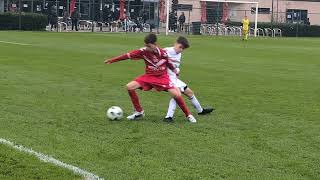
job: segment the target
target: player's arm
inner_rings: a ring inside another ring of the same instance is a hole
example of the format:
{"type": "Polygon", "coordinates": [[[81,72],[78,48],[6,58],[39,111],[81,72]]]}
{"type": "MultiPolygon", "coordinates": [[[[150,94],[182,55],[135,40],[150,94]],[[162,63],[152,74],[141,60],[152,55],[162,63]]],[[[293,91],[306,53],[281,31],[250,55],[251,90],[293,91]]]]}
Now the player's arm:
{"type": "Polygon", "coordinates": [[[105,60],[104,63],[109,64],[125,60],[132,59],[141,59],[142,57],[141,50],[134,50],[132,51],[127,53],[113,58],[105,60]]]}
{"type": "Polygon", "coordinates": [[[170,59],[167,59],[166,63],[168,68],[174,72],[175,74],[179,75],[180,71],[180,69],[175,67],[175,66],[170,59]]]}
{"type": "Polygon", "coordinates": [[[177,74],[178,73],[176,73],[177,69],[173,63],[171,62],[173,61],[168,55],[166,51],[166,50],[165,48],[163,52],[162,50],[162,60],[157,63],[158,67],[160,64],[158,63],[165,64],[166,64],[167,68],[168,68],[174,72],[177,74]]]}
{"type": "Polygon", "coordinates": [[[115,57],[114,57],[110,59],[105,60],[104,63],[109,64],[116,62],[125,60],[129,59],[128,53],[122,55],[115,57]]]}
{"type": "Polygon", "coordinates": [[[172,62],[172,60],[166,57],[165,59],[161,59],[156,65],[158,67],[163,66],[161,65],[166,64],[167,69],[168,68],[177,74],[178,74],[177,69],[172,62]]]}

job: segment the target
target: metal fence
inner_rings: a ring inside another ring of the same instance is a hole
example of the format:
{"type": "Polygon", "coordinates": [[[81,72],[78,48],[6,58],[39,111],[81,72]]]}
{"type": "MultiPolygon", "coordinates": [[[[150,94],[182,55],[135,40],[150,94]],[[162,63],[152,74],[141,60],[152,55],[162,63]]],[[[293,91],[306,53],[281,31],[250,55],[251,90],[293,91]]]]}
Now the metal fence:
{"type": "MultiPolygon", "coordinates": [[[[170,18],[171,22],[169,20],[169,32],[172,33],[176,32],[181,33],[186,33],[190,34],[200,30],[200,34],[209,35],[230,35],[241,36],[242,32],[242,25],[241,23],[243,18],[246,16],[250,19],[250,35],[253,36],[254,34],[255,13],[254,9],[223,9],[218,6],[212,6],[206,8],[203,14],[203,9],[199,8],[195,8],[182,10],[177,11],[173,18],[170,18]],[[180,16],[184,16],[185,21],[179,22],[180,16]],[[198,29],[194,26],[200,26],[200,29],[198,29]]],[[[320,13],[307,13],[304,11],[288,11],[286,12],[279,12],[275,13],[269,12],[260,12],[258,15],[258,24],[257,35],[260,36],[273,36],[273,37],[282,35],[281,31],[278,27],[279,24],[283,25],[285,24],[299,27],[304,25],[309,26],[315,25],[320,26],[320,13]]],[[[297,29],[297,31],[301,31],[304,29],[297,29]]]]}
{"type": "MultiPolygon", "coordinates": [[[[124,31],[133,31],[142,32],[159,31],[160,24],[159,15],[159,2],[150,0],[146,1],[133,1],[126,2],[123,8],[124,18],[121,18],[121,6],[119,1],[113,0],[75,0],[74,6],[76,11],[79,13],[79,17],[77,21],[78,31],[115,31],[119,32],[124,31]]],[[[72,0],[19,0],[4,0],[3,11],[17,13],[21,12],[40,13],[44,14],[48,16],[48,22],[47,31],[68,31],[72,30],[72,12],[70,12],[70,6],[72,6],[72,0]]]]}

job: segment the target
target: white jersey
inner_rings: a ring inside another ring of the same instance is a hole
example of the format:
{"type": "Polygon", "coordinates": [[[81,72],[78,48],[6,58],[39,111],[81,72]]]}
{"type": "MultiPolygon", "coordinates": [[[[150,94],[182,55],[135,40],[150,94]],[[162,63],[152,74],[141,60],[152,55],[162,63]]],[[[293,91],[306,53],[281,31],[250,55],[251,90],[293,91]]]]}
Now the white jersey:
{"type": "MultiPolygon", "coordinates": [[[[178,71],[181,69],[179,69],[181,61],[181,55],[182,57],[181,53],[176,53],[176,50],[175,52],[174,47],[166,47],[168,48],[164,48],[164,49],[166,52],[170,60],[171,58],[172,62],[172,65],[173,63],[174,67],[178,69],[178,71]]],[[[168,74],[170,78],[176,78],[176,74],[170,69],[168,67],[168,74]]]]}
{"type": "MultiPolygon", "coordinates": [[[[168,47],[163,49],[166,51],[168,57],[172,60],[172,64],[173,64],[176,69],[177,67],[178,73],[180,70],[181,56],[182,56],[181,53],[176,53],[176,50],[175,52],[174,47],[168,47]]],[[[175,87],[179,88],[181,92],[185,92],[184,91],[187,87],[186,83],[185,83],[179,79],[178,78],[176,74],[171,69],[167,68],[169,77],[172,82],[173,83],[175,87]]]]}

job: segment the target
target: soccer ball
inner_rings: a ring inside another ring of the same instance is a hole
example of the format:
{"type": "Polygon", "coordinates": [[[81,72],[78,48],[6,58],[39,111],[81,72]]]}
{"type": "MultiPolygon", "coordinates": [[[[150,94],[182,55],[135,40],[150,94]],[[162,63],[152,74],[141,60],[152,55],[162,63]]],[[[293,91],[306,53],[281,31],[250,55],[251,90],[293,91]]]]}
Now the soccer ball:
{"type": "Polygon", "coordinates": [[[112,120],[120,120],[123,116],[123,112],[121,108],[117,106],[113,106],[108,109],[106,114],[109,119],[112,120]]]}

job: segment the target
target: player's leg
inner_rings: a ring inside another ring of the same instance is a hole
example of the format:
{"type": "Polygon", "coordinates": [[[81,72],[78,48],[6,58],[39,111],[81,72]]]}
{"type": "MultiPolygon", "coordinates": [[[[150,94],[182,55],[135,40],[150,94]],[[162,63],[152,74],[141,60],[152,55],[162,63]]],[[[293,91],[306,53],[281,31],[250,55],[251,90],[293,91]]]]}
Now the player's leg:
{"type": "Polygon", "coordinates": [[[170,100],[168,109],[166,117],[165,116],[164,121],[168,122],[172,122],[173,120],[174,113],[176,109],[177,104],[175,100],[173,99],[175,98],[171,98],[171,100],[170,100]]]}
{"type": "Polygon", "coordinates": [[[77,18],[75,21],[75,27],[76,31],[78,31],[78,27],[79,21],[77,18]]]}
{"type": "Polygon", "coordinates": [[[127,119],[132,120],[139,118],[144,116],[144,112],[140,104],[139,98],[136,92],[136,89],[140,88],[141,86],[138,82],[134,81],[130,81],[126,86],[127,90],[132,102],[133,106],[135,110],[135,112],[131,115],[127,117],[127,119]]]}
{"type": "MultiPolygon", "coordinates": [[[[176,100],[175,102],[174,98],[171,98],[169,104],[167,112],[167,114],[164,119],[165,122],[173,122],[173,118],[177,105],[176,100]]],[[[177,87],[177,79],[176,75],[171,75],[170,77],[169,75],[170,80],[175,87],[177,87]]]]}
{"type": "MultiPolygon", "coordinates": [[[[169,103],[169,105],[166,117],[165,116],[164,121],[168,122],[172,122],[173,120],[174,113],[176,109],[177,105],[176,101],[172,98],[169,103]]],[[[177,87],[181,94],[182,91],[183,93],[183,90],[182,90],[185,85],[186,87],[186,84],[184,83],[175,76],[174,77],[170,77],[170,79],[174,86],[177,87]]]]}
{"type": "Polygon", "coordinates": [[[74,29],[74,19],[71,19],[72,25],[72,32],[74,29]]]}
{"type": "Polygon", "coordinates": [[[242,40],[245,40],[245,31],[246,30],[242,29],[242,40]]]}
{"type": "Polygon", "coordinates": [[[177,88],[171,88],[173,89],[168,89],[168,91],[174,99],[190,122],[195,123],[196,121],[196,120],[192,115],[186,105],[181,95],[181,93],[179,89],[177,88]]]}
{"type": "MultiPolygon", "coordinates": [[[[179,79],[175,79],[172,81],[177,88],[188,97],[191,102],[196,109],[198,113],[200,113],[204,112],[200,104],[196,98],[195,97],[191,89],[187,87],[187,86],[184,82],[179,79]]],[[[167,114],[165,118],[164,117],[164,121],[168,122],[172,122],[173,121],[173,117],[176,107],[176,103],[174,99],[171,99],[169,103],[169,106],[167,114]]]]}
{"type": "Polygon", "coordinates": [[[200,104],[200,103],[195,96],[192,90],[188,87],[186,87],[185,92],[184,90],[183,94],[186,95],[191,102],[193,106],[196,110],[199,113],[203,111],[203,109],[201,105],[200,104]]]}
{"type": "Polygon", "coordinates": [[[179,88],[182,93],[188,97],[194,107],[197,111],[199,113],[203,111],[203,109],[200,104],[196,97],[194,95],[193,91],[188,87],[186,83],[185,83],[179,79],[177,79],[176,83],[178,88],[179,88]]]}
{"type": "Polygon", "coordinates": [[[248,32],[250,31],[246,30],[244,31],[245,35],[245,40],[248,40],[248,32]]]}
{"type": "Polygon", "coordinates": [[[194,107],[200,116],[201,115],[208,114],[212,112],[215,109],[211,108],[202,108],[202,107],[200,103],[197,99],[193,92],[190,88],[186,86],[186,88],[183,93],[185,95],[186,95],[191,102],[191,103],[194,107]]]}

